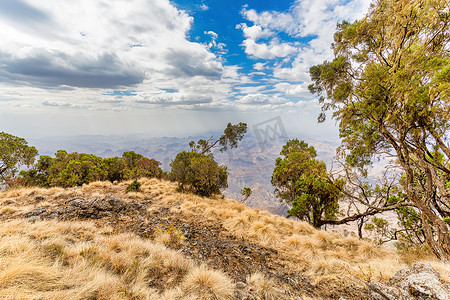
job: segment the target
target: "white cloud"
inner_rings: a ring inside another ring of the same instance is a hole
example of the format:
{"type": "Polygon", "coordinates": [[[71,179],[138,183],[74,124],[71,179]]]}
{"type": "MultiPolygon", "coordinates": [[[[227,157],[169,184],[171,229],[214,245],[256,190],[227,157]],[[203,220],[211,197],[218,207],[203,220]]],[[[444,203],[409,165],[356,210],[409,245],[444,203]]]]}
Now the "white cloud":
{"type": "Polygon", "coordinates": [[[253,66],[254,69],[260,71],[264,69],[266,64],[264,63],[255,63],[253,66]]]}
{"type": "Polygon", "coordinates": [[[286,104],[291,102],[287,99],[283,98],[276,95],[270,95],[264,94],[258,93],[260,94],[249,94],[244,96],[239,100],[235,102],[237,102],[241,104],[250,105],[268,104],[281,105],[286,104]]]}
{"type": "Polygon", "coordinates": [[[205,31],[204,33],[211,36],[214,40],[218,38],[218,34],[213,31],[205,31]]]}
{"type": "MultiPolygon", "coordinates": [[[[170,126],[178,130],[183,117],[169,117],[176,112],[180,116],[189,109],[199,111],[192,122],[203,120],[204,112],[229,112],[228,117],[238,119],[240,111],[251,113],[301,110],[315,115],[318,105],[311,102],[305,103],[295,102],[294,98],[307,98],[308,68],[331,57],[330,45],[336,22],[343,19],[352,20],[366,10],[368,0],[351,0],[345,3],[335,0],[325,0],[318,3],[311,0],[297,0],[287,12],[258,12],[248,7],[241,10],[246,23],[228,25],[241,29],[244,37],[241,44],[252,61],[253,69],[247,72],[247,63],[232,65],[226,62],[227,46],[221,32],[204,27],[203,43],[190,41],[194,19],[188,13],[175,7],[169,0],[58,0],[0,0],[0,114],[0,126],[6,131],[12,123],[25,124],[41,134],[54,128],[64,134],[69,125],[61,126],[64,122],[72,122],[72,132],[79,132],[78,128],[98,130],[102,119],[118,131],[141,130],[151,122],[153,129],[170,126]],[[114,94],[114,90],[134,91],[128,95],[114,94]],[[300,37],[315,37],[307,43],[299,42],[300,37]],[[47,127],[40,127],[43,122],[47,127]]],[[[196,4],[195,9],[209,10],[208,6],[196,4]]],[[[210,118],[212,124],[216,120],[215,116],[210,118]]]]}
{"type": "Polygon", "coordinates": [[[307,83],[299,84],[291,84],[286,82],[282,82],[274,85],[276,91],[282,92],[283,93],[287,96],[291,97],[312,98],[312,96],[308,89],[308,85],[307,83]]]}
{"type": "Polygon", "coordinates": [[[245,52],[249,55],[253,56],[257,58],[266,59],[273,59],[279,57],[285,57],[298,51],[296,48],[286,43],[279,43],[276,39],[272,40],[269,44],[263,43],[257,43],[251,39],[247,39],[242,43],[245,47],[245,52]]]}
{"type": "Polygon", "coordinates": [[[261,26],[257,25],[252,26],[248,27],[246,23],[241,23],[236,26],[237,29],[241,29],[243,32],[245,37],[247,38],[255,41],[262,38],[267,38],[269,37],[274,36],[274,32],[268,29],[263,29],[261,26]]]}
{"type": "Polygon", "coordinates": [[[213,31],[205,31],[204,33],[205,35],[209,35],[211,38],[211,42],[207,43],[207,47],[209,50],[213,50],[215,49],[219,50],[219,54],[227,54],[226,45],[227,44],[218,42],[217,41],[219,37],[217,33],[213,31]]]}
{"type": "Polygon", "coordinates": [[[252,9],[248,9],[244,8],[242,11],[242,15],[248,20],[252,22],[257,26],[265,28],[269,28],[278,31],[288,31],[287,28],[294,28],[296,23],[293,15],[288,13],[282,13],[274,11],[270,12],[266,11],[259,13],[252,9]]]}
{"type": "MultiPolygon", "coordinates": [[[[1,28],[0,63],[3,67],[0,73],[0,81],[46,88],[63,86],[98,88],[115,88],[137,86],[144,88],[143,83],[154,78],[163,77],[167,81],[180,77],[203,76],[201,77],[220,79],[222,68],[221,62],[209,51],[207,46],[188,41],[186,35],[194,19],[182,11],[177,9],[167,0],[122,0],[112,1],[100,0],[96,1],[86,0],[75,1],[63,0],[55,2],[50,0],[17,0],[15,5],[10,5],[6,2],[0,2],[0,22],[1,28]]],[[[208,32],[215,38],[213,32],[208,32]]]]}
{"type": "MultiPolygon", "coordinates": [[[[243,42],[247,54],[257,58],[270,59],[289,57],[293,57],[291,64],[284,62],[275,62],[273,70],[274,77],[282,80],[295,81],[309,81],[309,69],[312,65],[320,63],[324,60],[332,58],[333,53],[330,48],[337,23],[343,20],[352,21],[363,16],[368,10],[371,0],[351,0],[345,3],[341,0],[325,0],[321,1],[307,0],[296,0],[287,12],[267,11],[259,12],[246,6],[242,11],[243,17],[254,24],[252,26],[240,25],[246,39],[243,42]],[[255,43],[261,32],[276,33],[268,43],[255,43]],[[288,34],[289,39],[284,41],[279,40],[278,33],[288,34]],[[298,41],[295,45],[293,41],[298,41]]],[[[296,91],[291,94],[298,94],[296,91]]]]}

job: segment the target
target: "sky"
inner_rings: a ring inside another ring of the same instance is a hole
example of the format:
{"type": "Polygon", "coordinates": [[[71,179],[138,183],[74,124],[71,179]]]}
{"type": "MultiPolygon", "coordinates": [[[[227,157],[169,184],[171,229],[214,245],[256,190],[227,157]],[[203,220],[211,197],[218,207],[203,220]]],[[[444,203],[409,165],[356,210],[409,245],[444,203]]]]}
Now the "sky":
{"type": "Polygon", "coordinates": [[[0,0],[0,130],[26,138],[96,134],[108,135],[123,134],[140,134],[154,136],[187,136],[224,128],[228,122],[245,122],[251,126],[279,116],[288,131],[315,134],[326,139],[337,134],[335,121],[330,120],[323,124],[316,124],[321,105],[306,89],[310,81],[308,70],[313,65],[332,59],[333,53],[330,47],[337,23],[343,20],[352,21],[362,18],[369,8],[369,0],[134,0],[0,0]]]}

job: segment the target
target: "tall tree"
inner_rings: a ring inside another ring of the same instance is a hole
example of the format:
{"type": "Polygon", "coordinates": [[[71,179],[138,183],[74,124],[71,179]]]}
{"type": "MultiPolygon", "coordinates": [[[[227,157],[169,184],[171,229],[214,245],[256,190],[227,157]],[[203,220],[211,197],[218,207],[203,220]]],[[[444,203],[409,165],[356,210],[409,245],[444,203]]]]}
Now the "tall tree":
{"type": "Polygon", "coordinates": [[[280,153],[283,157],[277,158],[271,181],[276,188],[274,193],[284,202],[293,206],[288,212],[290,215],[311,223],[314,227],[319,228],[323,225],[334,221],[339,210],[339,200],[343,195],[343,189],[344,181],[340,179],[332,180],[328,175],[325,163],[316,159],[316,152],[314,148],[303,141],[295,140],[289,140],[280,153]]]}
{"type": "Polygon", "coordinates": [[[18,170],[20,165],[29,166],[33,164],[35,158],[38,153],[35,147],[29,146],[26,140],[22,138],[14,136],[10,134],[4,132],[0,132],[0,182],[4,181],[7,177],[14,177],[18,170]]]}
{"type": "Polygon", "coordinates": [[[235,125],[228,123],[223,135],[218,139],[214,140],[212,136],[206,140],[201,139],[197,142],[191,141],[189,145],[192,151],[195,151],[203,154],[207,154],[211,152],[213,148],[220,147],[220,152],[227,151],[228,147],[233,148],[238,148],[238,142],[242,140],[244,136],[247,131],[247,124],[241,122],[235,125]]]}
{"type": "Polygon", "coordinates": [[[170,179],[178,182],[180,191],[189,190],[196,194],[209,197],[214,194],[220,194],[220,189],[228,187],[227,181],[228,177],[227,167],[219,166],[217,162],[213,158],[212,154],[206,155],[202,153],[182,151],[176,157],[171,163],[171,171],[169,175],[170,179]]]}
{"type": "MultiPolygon", "coordinates": [[[[450,21],[450,0],[375,0],[364,19],[351,23],[345,22],[338,24],[332,45],[335,55],[333,60],[311,68],[310,72],[313,83],[310,87],[310,91],[319,95],[323,110],[333,110],[333,117],[337,119],[342,140],[342,151],[351,165],[363,168],[380,154],[395,156],[405,175],[404,186],[407,197],[420,211],[427,242],[439,258],[446,261],[450,260],[450,241],[449,228],[444,219],[450,217],[450,200],[448,178],[450,171],[450,149],[449,145],[450,127],[450,21]]],[[[326,119],[323,112],[319,117],[319,121],[326,119]]]]}

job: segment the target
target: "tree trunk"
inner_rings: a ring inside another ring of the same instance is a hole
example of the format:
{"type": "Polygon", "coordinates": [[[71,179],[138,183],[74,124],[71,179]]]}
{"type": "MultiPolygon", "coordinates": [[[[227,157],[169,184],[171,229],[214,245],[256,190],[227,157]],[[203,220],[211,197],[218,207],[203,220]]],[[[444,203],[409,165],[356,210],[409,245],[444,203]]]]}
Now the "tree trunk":
{"type": "Polygon", "coordinates": [[[411,202],[413,202],[422,213],[421,217],[426,240],[428,244],[438,258],[444,262],[450,262],[450,234],[447,226],[444,222],[431,208],[427,203],[432,203],[427,197],[431,195],[430,191],[432,182],[427,179],[427,187],[424,193],[425,199],[423,200],[421,198],[414,190],[414,174],[409,161],[406,161],[405,157],[410,158],[406,148],[406,156],[402,150],[400,155],[398,155],[401,164],[406,174],[406,188],[407,195],[411,202]],[[433,228],[436,233],[437,237],[433,232],[433,228]],[[427,202],[423,201],[428,200],[427,202]]]}

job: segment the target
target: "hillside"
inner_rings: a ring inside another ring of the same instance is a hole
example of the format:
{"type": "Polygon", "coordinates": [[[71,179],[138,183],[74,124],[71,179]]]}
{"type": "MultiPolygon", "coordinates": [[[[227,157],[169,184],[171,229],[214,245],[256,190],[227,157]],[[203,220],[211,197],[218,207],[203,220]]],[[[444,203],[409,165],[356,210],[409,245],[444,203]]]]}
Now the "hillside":
{"type": "MultiPolygon", "coordinates": [[[[176,184],[154,179],[140,179],[142,192],[125,194],[128,183],[95,182],[81,187],[68,189],[56,188],[47,189],[35,188],[0,191],[0,298],[5,299],[300,299],[363,299],[368,298],[367,281],[384,281],[392,277],[396,271],[408,267],[420,257],[400,256],[393,251],[377,247],[369,242],[318,230],[305,223],[284,218],[265,211],[250,208],[234,200],[219,197],[210,199],[176,192],[176,184]]],[[[450,281],[445,266],[433,261],[432,266],[441,272],[442,280],[450,281]]]]}
{"type": "MultiPolygon", "coordinates": [[[[287,207],[281,204],[274,194],[274,188],[270,182],[276,159],[288,138],[281,136],[272,139],[268,139],[261,144],[256,136],[252,126],[237,149],[229,149],[223,153],[217,150],[213,152],[215,159],[222,165],[226,165],[229,172],[228,187],[223,193],[230,198],[239,199],[242,188],[250,187],[253,191],[246,203],[250,207],[267,210],[275,214],[286,215],[287,207]]],[[[121,156],[123,152],[130,150],[161,162],[161,166],[165,171],[170,171],[170,163],[178,153],[189,149],[188,142],[207,138],[211,136],[220,136],[221,132],[210,132],[203,135],[191,136],[186,138],[166,137],[144,137],[139,135],[119,136],[107,136],[93,135],[66,137],[31,139],[30,143],[38,148],[40,155],[46,155],[53,156],[59,149],[64,149],[70,152],[78,152],[91,153],[103,157],[121,156]]],[[[317,149],[319,159],[330,162],[335,155],[335,150],[338,144],[332,141],[322,142],[319,137],[297,133],[289,133],[289,138],[301,138],[311,143],[317,149]]]]}

